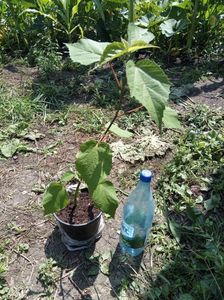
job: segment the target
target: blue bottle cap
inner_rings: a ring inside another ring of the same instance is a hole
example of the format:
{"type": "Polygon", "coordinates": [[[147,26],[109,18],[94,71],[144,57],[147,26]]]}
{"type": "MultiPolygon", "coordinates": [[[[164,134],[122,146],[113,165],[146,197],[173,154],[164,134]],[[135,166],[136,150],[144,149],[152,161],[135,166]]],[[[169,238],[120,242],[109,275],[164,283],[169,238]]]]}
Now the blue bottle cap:
{"type": "Polygon", "coordinates": [[[151,182],[152,176],[152,172],[148,170],[142,170],[140,174],[140,180],[144,182],[151,182]]]}

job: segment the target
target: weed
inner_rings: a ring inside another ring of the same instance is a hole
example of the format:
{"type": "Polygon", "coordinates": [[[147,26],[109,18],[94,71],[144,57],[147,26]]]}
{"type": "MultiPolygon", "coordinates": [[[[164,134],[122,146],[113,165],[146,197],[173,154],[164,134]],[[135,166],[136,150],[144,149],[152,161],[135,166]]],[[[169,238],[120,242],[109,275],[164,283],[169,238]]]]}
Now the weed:
{"type": "Polygon", "coordinates": [[[18,246],[18,252],[21,253],[27,253],[29,249],[29,244],[25,243],[19,243],[18,246]]]}
{"type": "Polygon", "coordinates": [[[45,36],[41,33],[38,34],[39,39],[38,40],[32,47],[28,55],[28,60],[30,63],[38,66],[40,71],[42,72],[42,76],[48,74],[48,73],[57,71],[61,69],[62,65],[62,56],[60,52],[59,51],[59,46],[54,42],[47,36],[45,36]]]}
{"type": "Polygon", "coordinates": [[[9,223],[6,225],[7,230],[9,230],[16,233],[17,234],[19,234],[23,232],[24,230],[25,232],[25,229],[19,226],[15,223],[13,222],[9,223]]]}
{"type": "Polygon", "coordinates": [[[46,109],[45,103],[43,97],[39,95],[33,99],[32,99],[31,95],[24,96],[20,96],[16,91],[11,93],[6,91],[1,85],[0,88],[0,125],[1,127],[14,124],[17,124],[18,127],[25,125],[25,123],[29,123],[37,114],[41,114],[45,113],[46,109]]]}
{"type": "Polygon", "coordinates": [[[56,281],[58,277],[57,270],[57,266],[55,261],[51,258],[49,259],[48,259],[39,266],[38,273],[38,280],[42,285],[46,289],[55,285],[55,281],[56,281]]]}
{"type": "Polygon", "coordinates": [[[73,106],[75,107],[71,108],[71,113],[73,113],[73,119],[74,121],[73,125],[75,129],[86,133],[96,133],[100,132],[108,120],[106,112],[98,109],[98,110],[90,106],[84,106],[86,107],[80,106],[73,106]]]}

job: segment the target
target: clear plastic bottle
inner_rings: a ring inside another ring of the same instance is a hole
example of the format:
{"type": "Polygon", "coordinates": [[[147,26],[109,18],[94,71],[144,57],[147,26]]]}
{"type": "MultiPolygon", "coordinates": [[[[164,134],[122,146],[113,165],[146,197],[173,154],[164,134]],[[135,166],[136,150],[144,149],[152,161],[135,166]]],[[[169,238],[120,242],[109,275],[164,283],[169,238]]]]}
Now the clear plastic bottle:
{"type": "Polygon", "coordinates": [[[143,170],[140,174],[140,179],[135,189],[129,196],[123,210],[123,217],[121,226],[120,243],[121,248],[123,253],[127,253],[132,256],[136,256],[143,252],[152,224],[155,208],[155,204],[152,196],[152,192],[150,184],[152,177],[151,171],[147,170],[143,170]]]}

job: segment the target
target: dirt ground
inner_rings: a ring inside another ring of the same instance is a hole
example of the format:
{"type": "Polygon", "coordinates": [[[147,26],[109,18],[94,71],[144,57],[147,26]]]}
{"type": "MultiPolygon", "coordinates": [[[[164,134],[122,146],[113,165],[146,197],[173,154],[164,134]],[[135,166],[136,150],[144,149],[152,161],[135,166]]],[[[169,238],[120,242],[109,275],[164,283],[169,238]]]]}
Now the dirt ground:
{"type": "MultiPolygon", "coordinates": [[[[71,125],[73,120],[69,120],[68,124],[64,126],[33,124],[37,130],[45,134],[44,138],[37,142],[39,147],[50,145],[56,142],[60,141],[51,154],[35,153],[19,154],[10,159],[0,161],[0,199],[1,203],[0,212],[0,241],[8,240],[8,251],[9,255],[7,281],[13,292],[10,299],[93,299],[137,299],[136,294],[130,291],[129,295],[118,296],[117,292],[122,283],[131,276],[136,277],[144,270],[153,268],[153,249],[148,245],[142,257],[134,260],[123,260],[119,248],[119,233],[123,202],[127,198],[123,193],[117,193],[121,201],[114,220],[105,219],[105,226],[101,239],[88,250],[82,251],[69,252],[62,243],[59,231],[54,219],[44,217],[41,206],[42,193],[37,189],[48,184],[52,179],[56,179],[73,164],[74,158],[81,143],[90,137],[78,132],[71,125]],[[55,282],[51,296],[46,294],[46,288],[37,280],[39,266],[49,258],[54,259],[58,265],[55,282]],[[20,243],[29,245],[28,252],[22,252],[17,249],[20,243]],[[98,254],[104,257],[100,263],[90,258],[91,254],[95,256],[98,254]]],[[[224,83],[223,78],[211,78],[203,81],[195,82],[193,90],[189,92],[189,98],[178,106],[180,111],[188,110],[188,105],[199,103],[205,104],[213,108],[224,107],[224,83]]],[[[12,79],[18,85],[32,79],[36,75],[37,69],[21,69],[12,66],[0,71],[5,84],[12,79]]],[[[113,168],[112,179],[117,187],[122,189],[119,179],[123,176],[123,180],[132,180],[124,177],[140,168],[142,164],[131,165],[116,159],[113,168]]],[[[154,169],[157,178],[168,160],[172,157],[172,151],[168,151],[163,157],[156,157],[145,162],[144,166],[154,169]]],[[[129,188],[124,191],[129,193],[129,188]]]]}

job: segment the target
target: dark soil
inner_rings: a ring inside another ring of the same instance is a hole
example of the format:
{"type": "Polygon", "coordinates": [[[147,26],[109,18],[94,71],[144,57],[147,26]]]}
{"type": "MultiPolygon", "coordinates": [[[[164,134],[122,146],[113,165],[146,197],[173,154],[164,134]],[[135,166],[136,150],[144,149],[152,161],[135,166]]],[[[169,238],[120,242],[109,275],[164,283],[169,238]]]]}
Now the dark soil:
{"type": "Polygon", "coordinates": [[[60,211],[57,215],[62,221],[71,224],[81,224],[86,223],[94,219],[99,215],[100,211],[100,210],[93,205],[90,198],[88,193],[86,192],[82,192],[77,202],[77,206],[72,203],[65,208],[60,211]]]}

